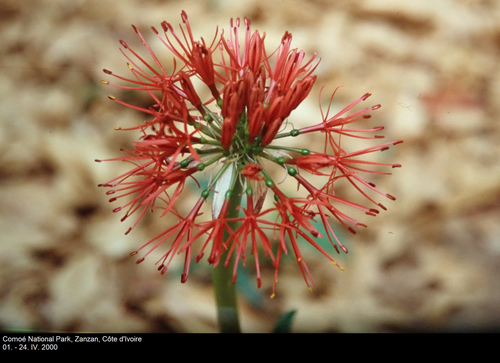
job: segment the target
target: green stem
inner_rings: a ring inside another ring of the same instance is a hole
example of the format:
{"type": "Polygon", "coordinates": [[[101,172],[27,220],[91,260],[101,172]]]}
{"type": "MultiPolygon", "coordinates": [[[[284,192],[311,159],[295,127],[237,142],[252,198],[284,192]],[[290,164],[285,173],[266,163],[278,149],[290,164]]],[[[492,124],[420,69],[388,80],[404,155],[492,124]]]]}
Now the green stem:
{"type": "MultiPolygon", "coordinates": [[[[230,268],[225,268],[224,264],[227,254],[227,250],[221,255],[219,264],[213,270],[213,282],[215,293],[217,307],[218,319],[221,333],[241,333],[237,305],[237,298],[235,286],[233,283],[233,270],[230,268]]],[[[240,181],[236,180],[229,205],[226,218],[229,219],[237,218],[239,213],[238,208],[241,202],[243,187],[240,181]]],[[[239,222],[233,221],[227,224],[233,231],[237,229],[239,222]]],[[[225,228],[223,237],[226,241],[229,237],[229,233],[225,228]]]]}

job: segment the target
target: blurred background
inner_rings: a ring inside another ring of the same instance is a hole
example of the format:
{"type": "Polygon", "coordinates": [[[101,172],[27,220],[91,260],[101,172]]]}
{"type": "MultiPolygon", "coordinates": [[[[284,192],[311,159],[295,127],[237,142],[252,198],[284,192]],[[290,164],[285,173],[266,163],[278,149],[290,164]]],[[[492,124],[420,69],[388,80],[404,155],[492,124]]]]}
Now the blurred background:
{"type": "MultiPolygon", "coordinates": [[[[320,87],[326,86],[320,101],[324,106],[337,86],[343,85],[334,98],[333,109],[340,109],[368,91],[373,94],[361,107],[382,103],[382,108],[372,113],[371,126],[385,125],[386,142],[403,139],[404,143],[378,156],[383,161],[403,164],[389,176],[368,176],[380,189],[397,197],[396,202],[372,196],[389,208],[376,217],[356,216],[369,227],[353,235],[337,229],[350,254],[332,255],[346,269],[342,273],[313,248],[301,247],[317,286],[309,293],[292,256],[282,263],[276,298],[270,299],[273,277],[272,267],[264,262],[262,288],[257,291],[252,263],[238,277],[243,331],[268,333],[281,315],[296,308],[293,332],[491,331],[500,328],[500,48],[500,2],[492,0],[278,0],[210,1],[4,0],[0,1],[0,273],[0,329],[83,332],[217,332],[210,268],[205,260],[194,266],[187,283],[180,284],[183,258],[175,259],[168,273],[162,277],[156,270],[153,257],[138,266],[128,254],[165,229],[169,218],[148,217],[127,237],[128,222],[122,223],[99,184],[109,181],[127,168],[119,163],[94,163],[94,159],[117,158],[139,134],[113,131],[116,126],[133,126],[144,120],[145,116],[108,100],[108,93],[140,106],[145,97],[102,86],[103,68],[128,77],[126,60],[120,52],[120,38],[147,56],[130,24],[138,27],[166,65],[173,59],[149,29],[165,20],[178,26],[181,10],[187,11],[195,36],[211,40],[217,27],[227,29],[231,17],[249,17],[253,28],[265,33],[268,50],[275,50],[285,31],[293,33],[293,46],[321,58],[316,85],[303,106],[290,116],[293,124],[318,122],[321,118],[318,105],[320,87]]],[[[345,197],[362,203],[358,193],[341,190],[345,197]]],[[[199,190],[187,189],[186,198],[197,198],[199,190]]]]}

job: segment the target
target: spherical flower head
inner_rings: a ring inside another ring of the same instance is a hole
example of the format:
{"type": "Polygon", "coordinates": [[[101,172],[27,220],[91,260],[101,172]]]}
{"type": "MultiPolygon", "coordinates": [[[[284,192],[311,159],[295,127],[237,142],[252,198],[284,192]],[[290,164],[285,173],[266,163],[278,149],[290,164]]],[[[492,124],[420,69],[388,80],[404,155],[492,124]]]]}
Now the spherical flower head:
{"type": "Polygon", "coordinates": [[[395,168],[401,165],[362,160],[368,154],[384,150],[403,141],[389,142],[349,153],[344,148],[349,138],[380,139],[382,127],[363,129],[352,127],[353,123],[370,118],[369,112],[378,109],[380,105],[351,112],[354,107],[368,98],[370,94],[364,95],[333,116],[322,111],[322,119],[300,129],[290,128],[286,120],[310,93],[317,79],[313,73],[319,62],[315,54],[309,58],[303,52],[291,47],[292,35],[286,32],[277,48],[270,53],[265,46],[265,35],[251,29],[249,19],[231,20],[228,32],[216,33],[210,44],[194,38],[186,12],[182,12],[180,33],[170,23],[162,22],[161,31],[151,28],[174,58],[173,72],[167,72],[138,29],[133,26],[152,60],[151,64],[124,42],[120,41],[132,75],[129,79],[104,70],[106,74],[122,81],[118,84],[102,81],[106,85],[122,89],[146,92],[151,98],[152,107],[144,108],[109,97],[112,101],[145,113],[148,118],[142,124],[127,130],[138,130],[141,136],[125,156],[109,160],[129,162],[131,170],[99,186],[109,187],[110,202],[126,199],[114,212],[125,212],[122,222],[135,214],[136,220],[126,233],[130,233],[148,210],[161,209],[161,215],[171,214],[177,222],[131,254],[136,255],[143,249],[148,250],[138,262],[164,243],[168,243],[168,250],[157,263],[159,272],[165,273],[174,255],[184,253],[184,271],[180,281],[187,280],[192,257],[198,262],[209,249],[208,263],[217,266],[226,250],[228,255],[222,262],[227,267],[234,257],[234,282],[238,263],[246,264],[247,244],[256,262],[258,288],[261,284],[259,249],[272,261],[275,271],[272,297],[274,296],[281,257],[291,247],[308,288],[315,284],[299,248],[302,243],[310,243],[335,265],[341,267],[317,242],[322,236],[314,226],[315,221],[322,223],[327,237],[337,252],[346,250],[333,231],[329,221],[336,220],[354,234],[356,226],[367,227],[342,211],[345,206],[374,216],[387,208],[367,194],[373,191],[391,200],[396,198],[379,190],[364,178],[371,174],[390,174],[379,170],[382,166],[395,168]],[[196,179],[200,172],[211,169],[210,181],[189,213],[184,215],[178,211],[177,204],[188,179],[196,179]],[[301,188],[303,195],[287,195],[272,178],[270,168],[283,169],[301,188]],[[346,181],[364,196],[371,207],[344,200],[335,194],[335,187],[340,179],[346,181]],[[287,138],[297,138],[304,134],[316,134],[322,142],[317,149],[281,145],[280,140],[287,138]],[[201,210],[207,200],[211,202],[212,220],[200,220],[201,210]],[[211,95],[203,100],[194,84],[196,77],[211,95]],[[309,174],[325,177],[324,184],[318,186],[305,178],[309,174]],[[266,194],[274,195],[274,206],[263,209],[266,194]],[[192,252],[196,240],[202,240],[201,248],[194,257],[192,252]],[[273,253],[273,244],[277,244],[277,254],[273,253]]]}

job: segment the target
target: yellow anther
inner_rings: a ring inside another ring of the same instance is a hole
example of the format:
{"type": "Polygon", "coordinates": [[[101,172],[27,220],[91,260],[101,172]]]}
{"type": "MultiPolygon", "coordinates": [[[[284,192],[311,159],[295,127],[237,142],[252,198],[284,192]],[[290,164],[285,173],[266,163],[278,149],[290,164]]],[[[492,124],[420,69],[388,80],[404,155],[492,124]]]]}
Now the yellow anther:
{"type": "Polygon", "coordinates": [[[117,126],[118,127],[114,127],[114,130],[121,130],[121,127],[117,126]]]}
{"type": "Polygon", "coordinates": [[[337,265],[339,264],[333,261],[330,263],[336,266],[342,271],[346,270],[345,269],[339,265],[337,265]]]}
{"type": "Polygon", "coordinates": [[[308,288],[308,289],[311,293],[313,291],[311,287],[308,288]]]}
{"type": "Polygon", "coordinates": [[[129,64],[131,63],[127,63],[128,68],[131,70],[133,70],[133,67],[129,64]]]}
{"type": "Polygon", "coordinates": [[[132,253],[131,251],[130,256],[133,256],[137,254],[139,252],[135,251],[133,252],[132,253]]]}
{"type": "Polygon", "coordinates": [[[272,294],[270,297],[272,300],[275,296],[275,294],[272,294]]]}
{"type": "Polygon", "coordinates": [[[302,261],[302,258],[298,258],[297,261],[300,262],[302,261]]]}
{"type": "Polygon", "coordinates": [[[109,82],[104,80],[101,80],[101,84],[102,83],[106,85],[110,83],[109,82]]]}
{"type": "Polygon", "coordinates": [[[114,96],[110,95],[107,97],[112,100],[115,100],[116,98],[114,96]]]}

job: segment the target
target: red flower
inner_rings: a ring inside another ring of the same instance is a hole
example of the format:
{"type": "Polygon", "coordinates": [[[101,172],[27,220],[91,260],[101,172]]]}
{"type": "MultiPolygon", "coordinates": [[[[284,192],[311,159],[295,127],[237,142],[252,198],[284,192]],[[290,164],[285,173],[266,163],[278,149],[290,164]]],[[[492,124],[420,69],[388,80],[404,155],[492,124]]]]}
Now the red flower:
{"type": "Polygon", "coordinates": [[[275,261],[270,240],[264,230],[265,229],[259,225],[275,226],[275,224],[259,217],[269,213],[269,211],[260,214],[260,207],[255,208],[256,202],[254,199],[253,190],[250,186],[246,189],[247,201],[247,207],[244,211],[245,216],[241,218],[241,225],[235,233],[228,239],[227,243],[231,245],[226,262],[226,268],[230,261],[233,251],[236,250],[236,256],[233,273],[234,279],[233,281],[236,282],[237,274],[236,269],[241,258],[245,267],[246,265],[246,254],[248,239],[251,238],[251,251],[254,256],[257,275],[257,287],[261,288],[260,261],[259,263],[257,236],[261,242],[265,257],[270,256],[273,262],[275,261]]]}
{"type": "Polygon", "coordinates": [[[259,181],[263,180],[264,178],[260,173],[263,169],[263,167],[259,165],[255,164],[248,164],[242,168],[241,173],[244,177],[250,180],[259,181]]]}
{"type": "Polygon", "coordinates": [[[113,188],[106,193],[113,196],[109,202],[125,200],[114,212],[126,211],[122,222],[137,212],[138,216],[128,233],[137,225],[147,210],[162,209],[162,215],[171,214],[177,222],[133,253],[149,248],[139,262],[163,244],[168,243],[167,251],[158,262],[160,272],[165,273],[174,255],[184,253],[184,271],[180,281],[187,281],[194,242],[202,239],[201,249],[196,254],[195,262],[199,262],[209,250],[208,262],[214,266],[220,263],[222,252],[229,251],[223,263],[227,267],[234,256],[233,274],[235,282],[238,263],[246,264],[248,244],[255,261],[258,288],[262,284],[258,249],[262,247],[265,257],[271,257],[275,272],[272,297],[274,296],[281,257],[291,247],[308,288],[314,283],[300,249],[300,243],[309,243],[336,265],[340,267],[316,241],[322,237],[313,223],[321,222],[336,252],[347,251],[333,231],[329,221],[334,218],[353,233],[356,226],[367,226],[340,210],[346,207],[361,211],[374,217],[380,211],[336,196],[335,189],[338,180],[345,180],[377,207],[387,209],[368,194],[374,191],[394,201],[394,196],[382,192],[364,178],[372,173],[389,175],[378,168],[401,165],[363,160],[363,156],[378,151],[383,151],[401,142],[389,142],[357,151],[346,151],[347,137],[378,139],[384,136],[369,134],[383,131],[383,126],[362,129],[351,126],[358,121],[370,118],[369,112],[378,109],[378,105],[348,114],[354,106],[367,99],[370,94],[366,94],[332,117],[329,116],[330,106],[319,123],[300,129],[286,130],[287,118],[310,93],[316,80],[313,73],[318,64],[314,54],[309,60],[303,51],[291,48],[292,35],[286,32],[274,53],[265,49],[265,35],[251,29],[249,20],[244,18],[243,41],[240,41],[240,19],[231,20],[229,32],[215,35],[210,45],[202,39],[195,41],[186,12],[181,12],[182,22],[179,35],[170,23],[162,22],[163,35],[151,28],[175,58],[173,71],[168,73],[137,28],[133,27],[153,61],[151,65],[125,42],[120,41],[132,75],[129,79],[104,70],[106,74],[127,83],[123,85],[102,81],[107,85],[117,88],[148,92],[152,106],[144,109],[109,96],[112,101],[146,113],[150,119],[128,130],[139,130],[142,136],[125,156],[107,160],[122,161],[132,164],[131,170],[99,186],[113,188]],[[176,209],[187,180],[214,165],[207,189],[202,191],[200,199],[185,217],[176,209]],[[264,161],[284,169],[302,188],[303,193],[288,197],[271,178],[264,161]],[[325,134],[325,141],[318,150],[280,145],[278,140],[309,133],[325,134]],[[232,215],[233,202],[241,197],[235,190],[246,190],[246,208],[240,207],[240,215],[232,215]],[[208,198],[212,199],[212,220],[201,220],[202,208],[208,198]],[[198,78],[211,94],[210,99],[202,99],[192,77],[198,78]],[[302,171],[326,178],[321,186],[315,186],[302,175],[302,171]],[[263,209],[267,191],[271,191],[275,199],[274,207],[263,209]],[[273,243],[277,243],[277,255],[273,254],[273,243]]]}

